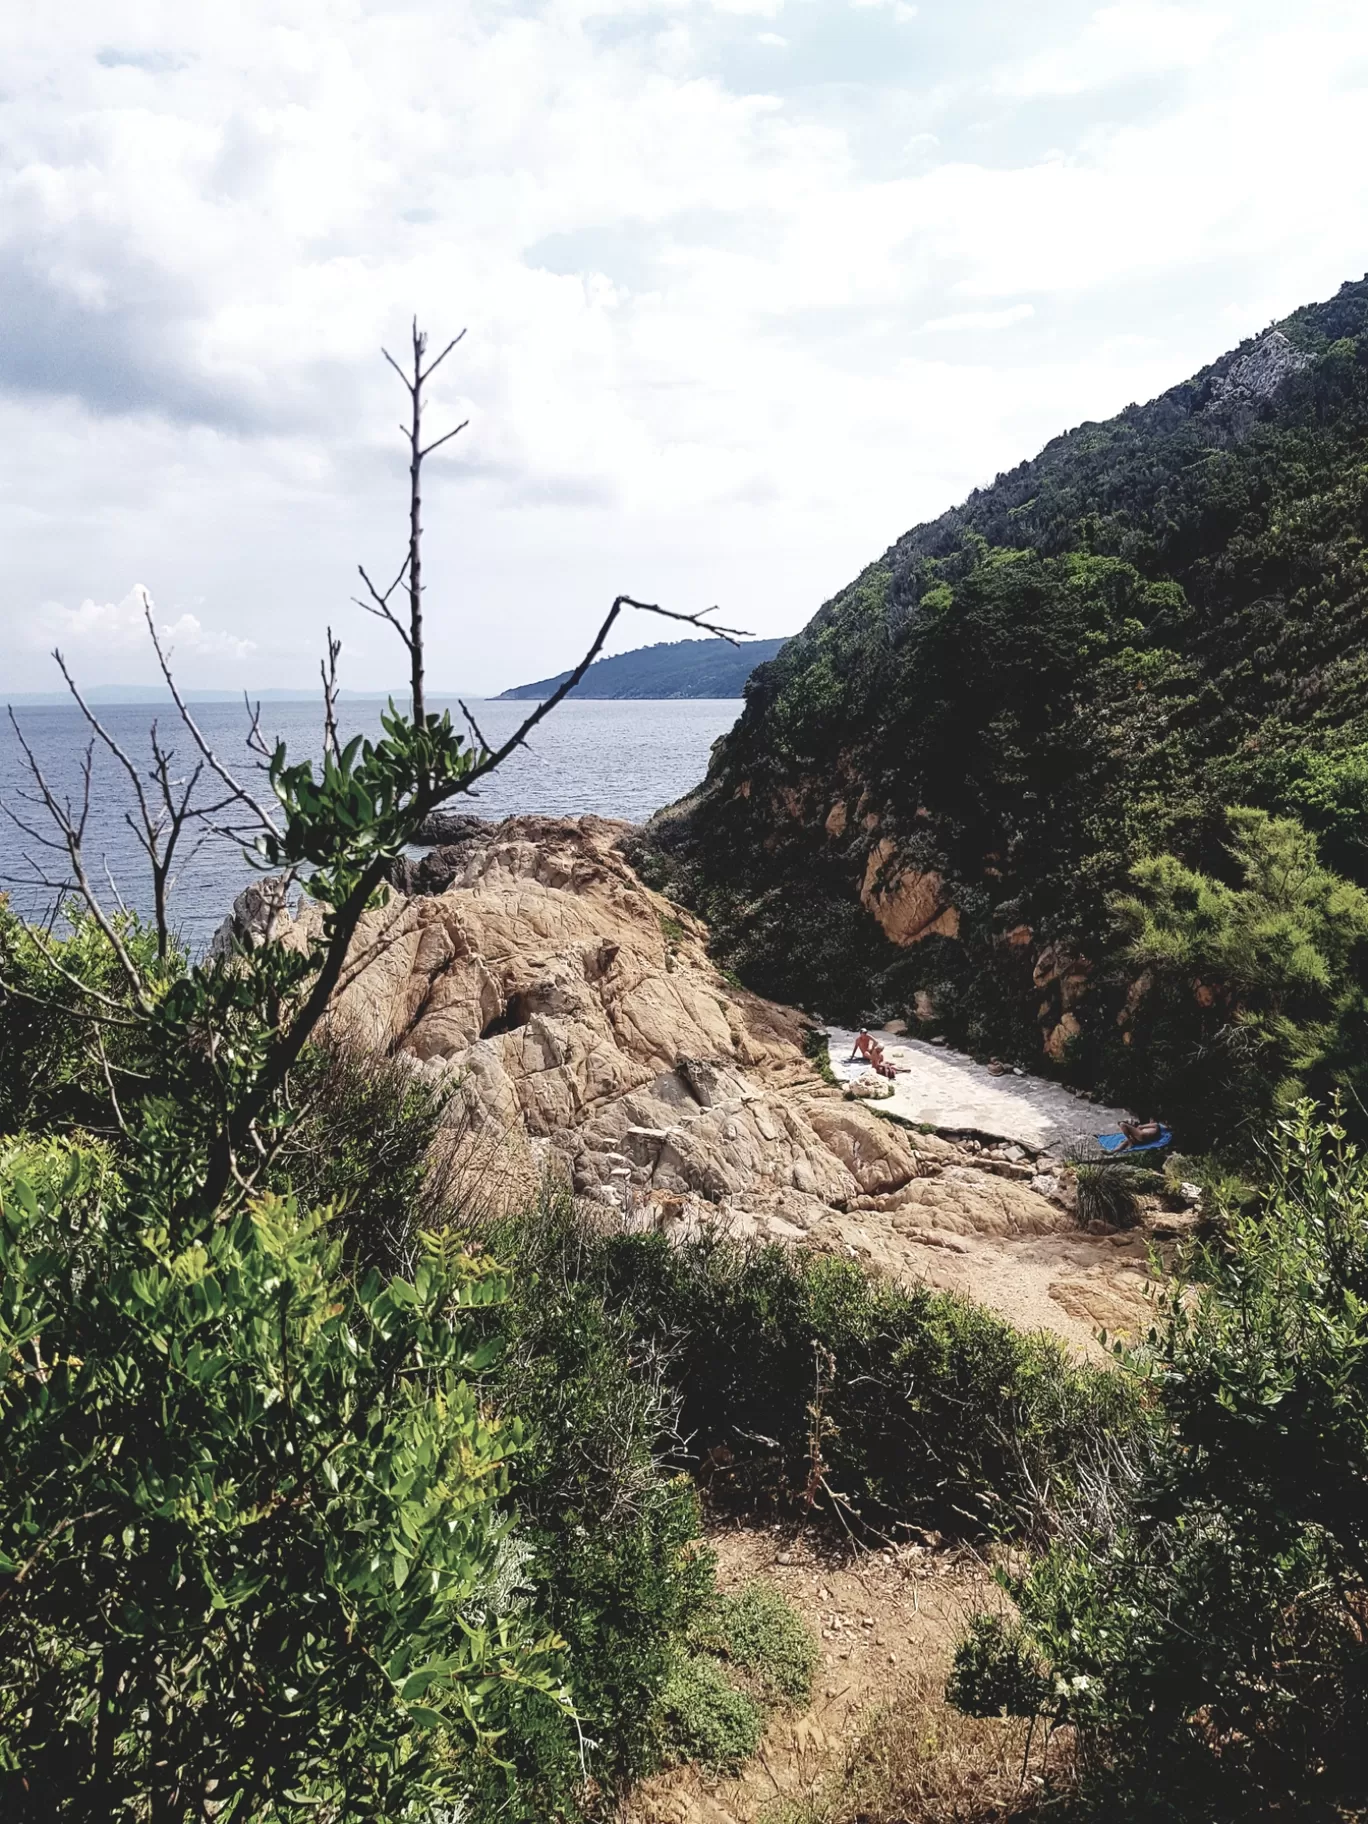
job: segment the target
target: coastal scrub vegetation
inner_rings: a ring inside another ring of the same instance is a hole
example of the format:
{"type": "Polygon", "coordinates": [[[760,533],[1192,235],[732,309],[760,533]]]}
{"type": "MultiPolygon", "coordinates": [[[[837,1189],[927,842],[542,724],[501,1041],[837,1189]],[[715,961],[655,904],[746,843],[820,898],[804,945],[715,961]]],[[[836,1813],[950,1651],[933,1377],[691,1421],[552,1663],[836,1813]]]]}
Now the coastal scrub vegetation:
{"type": "Polygon", "coordinates": [[[1368,980],[1359,895],[1368,885],[1363,813],[1368,801],[1368,279],[1300,312],[1155,401],[1071,432],[934,522],[911,531],[830,602],[748,684],[744,715],[715,751],[706,783],[647,831],[656,879],[708,917],[723,957],[752,988],[854,1025],[900,1017],[976,1052],[1047,1070],[1164,1117],[1187,1148],[1247,1160],[1270,1119],[1361,1057],[1361,1007],[1368,980]],[[875,914],[907,882],[956,919],[891,941],[875,914]]]}
{"type": "MultiPolygon", "coordinates": [[[[284,885],[260,896],[261,921],[195,959],[177,945],[159,885],[150,922],[104,908],[83,866],[82,816],[33,779],[59,855],[65,920],[36,926],[0,904],[0,1806],[20,1824],[115,1818],[135,1823],[524,1824],[608,1817],[643,1775],[684,1759],[721,1773],[755,1752],[771,1714],[810,1697],[817,1645],[773,1590],[720,1590],[702,1508],[795,1516],[868,1540],[930,1529],[1002,1555],[1012,1612],[969,1625],[948,1693],[966,1723],[1006,1711],[1074,1738],[1079,1781],[1056,1795],[1091,1817],[1230,1819],[1364,1806],[1368,1169],[1343,1121],[1302,1103],[1278,1122],[1255,1198],[1221,1205],[1143,1348],[1097,1367],[951,1296],[883,1284],[846,1260],[592,1229],[555,1187],[515,1218],[475,1225],[440,1160],[441,1096],[391,1060],[346,1051],[326,1019],[351,938],[426,815],[507,756],[423,707],[417,549],[375,610],[408,583],[414,702],[370,741],[337,742],[331,640],[321,766],[257,742],[270,805],[257,804],[180,709],[194,758],[183,779],[157,740],[147,774],[121,751],[157,882],[194,815],[231,813],[284,885]],[[296,881],[316,902],[310,918],[275,927],[296,881]]],[[[1276,1055],[1276,1102],[1331,1079],[1353,1032],[1362,899],[1280,813],[1220,825],[1233,844],[1093,886],[1159,984],[1240,959],[1239,1005],[1276,1055]]],[[[1024,658],[981,726],[984,791],[1014,789],[992,733],[1030,685],[1019,750],[1072,740],[1070,778],[1125,765],[1043,689],[1081,642],[1113,689],[1116,726],[1153,755],[1147,696],[1190,689],[1180,641],[1146,648],[1131,623],[1182,626],[1180,593],[1105,552],[1014,560],[981,552],[930,590],[945,679],[954,671],[956,602],[1000,631],[1035,602],[1046,672],[1024,658]],[[1068,638],[1046,639],[1058,589],[1068,597],[1068,638]]],[[[1357,772],[1296,771],[1346,856],[1357,772]]],[[[786,726],[799,745],[840,714],[841,670],[827,665],[786,726]]],[[[946,1816],[971,1787],[910,1779],[883,1789],[946,1816]]],[[[414,329],[412,450],[417,498],[424,344],[414,329]]],[[[1049,807],[1034,806],[1021,827],[1047,865],[1049,807]]],[[[1089,819],[1060,806],[1081,843],[1089,819]]]]}
{"type": "Polygon", "coordinates": [[[1152,1336],[1125,1364],[1145,1388],[1152,1422],[1111,1448],[1112,1474],[1083,1501],[1054,1496],[1053,1543],[1021,1576],[1003,1577],[1015,1614],[980,1616],[959,1650],[950,1696],[980,1716],[1007,1710],[1074,1731],[1090,1811],[1110,1817],[1188,1819],[1359,1815],[1368,1797],[1363,1750],[1368,1711],[1368,1164],[1336,1118],[1324,1122],[1306,1103],[1276,1126],[1257,1200],[1221,1210],[1221,1238],[1190,1260],[1182,1282],[1167,1296],[1152,1336]]]}
{"type": "MultiPolygon", "coordinates": [[[[180,1125],[172,1077],[149,1084],[145,1105],[90,1087],[77,1124],[62,1105],[10,1135],[0,1154],[0,1335],[11,1370],[0,1404],[0,1769],[8,1816],[137,1815],[145,1798],[167,1819],[233,1815],[427,1818],[458,1802],[471,1819],[593,1816],[622,1785],[680,1757],[723,1771],[753,1753],[772,1708],[805,1701],[815,1660],[812,1637],[772,1590],[717,1591],[699,1503],[840,1520],[861,1534],[938,1525],[956,1537],[1027,1536],[1031,1470],[1067,1485],[1093,1434],[1140,1422],[1124,1383],[955,1299],[881,1286],[852,1265],[704,1241],[673,1250],[658,1236],[591,1235],[564,1196],[472,1233],[453,1184],[429,1170],[443,1105],[397,1061],[334,1052],[324,1030],[302,1052],[296,1080],[366,1118],[339,1148],[336,1121],[305,1101],[252,1191],[203,1211],[195,1196],[211,1145],[180,1125]]],[[[35,1043],[34,1017],[93,941],[83,931],[26,942],[0,907],[8,953],[0,1037],[35,1043]]],[[[108,1017],[134,1019],[132,988],[111,979],[108,1017]]]]}

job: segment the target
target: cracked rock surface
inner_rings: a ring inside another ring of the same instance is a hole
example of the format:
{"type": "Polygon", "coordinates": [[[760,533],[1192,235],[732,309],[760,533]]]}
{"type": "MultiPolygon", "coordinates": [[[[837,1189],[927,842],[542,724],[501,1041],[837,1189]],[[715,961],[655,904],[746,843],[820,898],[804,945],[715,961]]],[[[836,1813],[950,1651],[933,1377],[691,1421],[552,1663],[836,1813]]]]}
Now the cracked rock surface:
{"type": "Polygon", "coordinates": [[[1097,1236],[1079,1230],[1062,1162],[896,1124],[824,1079],[804,1050],[805,1017],[730,984],[710,962],[701,921],[642,883],[617,846],[630,826],[601,819],[520,817],[471,833],[406,876],[441,889],[402,893],[363,920],[333,1006],[334,1024],[355,1041],[404,1056],[451,1091],[446,1128],[473,1207],[518,1209],[550,1169],[607,1221],[683,1234],[715,1225],[737,1236],[841,1252],[895,1277],[968,1294],[1023,1326],[1049,1328],[1080,1350],[1092,1350],[1097,1327],[1125,1331],[1144,1319],[1147,1239],[1142,1232],[1097,1236]]]}

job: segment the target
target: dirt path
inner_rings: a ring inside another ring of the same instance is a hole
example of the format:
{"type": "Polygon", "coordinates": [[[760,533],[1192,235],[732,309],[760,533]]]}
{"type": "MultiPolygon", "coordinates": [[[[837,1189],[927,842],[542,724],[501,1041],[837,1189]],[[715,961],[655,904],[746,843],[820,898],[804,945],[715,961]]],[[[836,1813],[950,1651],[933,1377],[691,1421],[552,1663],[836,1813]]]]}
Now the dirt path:
{"type": "Polygon", "coordinates": [[[940,1782],[948,1805],[970,1793],[983,1800],[1000,1790],[1007,1794],[1018,1783],[1024,1727],[1013,1721],[972,1722],[947,1708],[942,1693],[955,1643],[970,1612],[1002,1600],[985,1565],[974,1556],[922,1544],[858,1554],[811,1533],[746,1526],[711,1530],[722,1587],[734,1590],[759,1579],[778,1588],[810,1624],[821,1645],[821,1660],[809,1709],[776,1715],[757,1756],[733,1779],[711,1779],[690,1767],[646,1781],[627,1802],[625,1824],[762,1824],[762,1820],[852,1816],[891,1782],[940,1782]]]}
{"type": "MultiPolygon", "coordinates": [[[[970,1133],[1018,1144],[1033,1152],[1085,1157],[1098,1153],[1093,1136],[1116,1129],[1126,1112],[1076,1097],[1060,1085],[1030,1076],[996,1075],[964,1054],[920,1040],[881,1032],[877,1035],[891,1063],[901,1068],[893,1083],[894,1095],[878,1104],[880,1109],[944,1132],[970,1133]]],[[[843,1083],[874,1074],[864,1062],[848,1063],[856,1034],[834,1026],[828,1030],[831,1066],[843,1083]]]]}

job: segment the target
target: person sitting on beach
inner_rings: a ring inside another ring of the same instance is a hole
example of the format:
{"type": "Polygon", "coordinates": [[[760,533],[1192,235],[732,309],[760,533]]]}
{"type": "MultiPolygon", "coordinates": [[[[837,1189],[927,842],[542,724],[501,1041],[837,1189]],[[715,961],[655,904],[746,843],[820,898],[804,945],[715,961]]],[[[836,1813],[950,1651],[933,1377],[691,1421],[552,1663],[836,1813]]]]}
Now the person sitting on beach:
{"type": "Polygon", "coordinates": [[[896,1075],[898,1068],[887,1062],[882,1046],[865,1030],[861,1030],[855,1040],[849,1062],[853,1062],[860,1057],[864,1058],[878,1074],[890,1079],[896,1075]]]}
{"type": "Polygon", "coordinates": [[[1159,1121],[1139,1122],[1123,1119],[1119,1125],[1125,1138],[1123,1144],[1115,1150],[1122,1152],[1138,1146],[1143,1146],[1158,1139],[1163,1131],[1162,1125],[1159,1121]]]}

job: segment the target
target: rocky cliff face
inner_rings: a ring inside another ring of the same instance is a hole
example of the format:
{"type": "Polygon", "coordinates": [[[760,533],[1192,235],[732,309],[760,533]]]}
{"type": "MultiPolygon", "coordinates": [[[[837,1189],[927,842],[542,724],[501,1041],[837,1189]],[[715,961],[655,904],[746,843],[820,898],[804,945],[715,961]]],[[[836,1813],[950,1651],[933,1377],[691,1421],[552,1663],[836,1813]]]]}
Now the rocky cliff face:
{"type": "MultiPolygon", "coordinates": [[[[708,959],[702,922],[641,882],[619,847],[629,827],[600,820],[519,819],[462,833],[460,844],[428,856],[413,877],[438,891],[403,893],[363,922],[331,1014],[336,1034],[399,1056],[452,1091],[446,1133],[473,1209],[515,1208],[537,1193],[544,1172],[566,1181],[604,1220],[684,1232],[712,1225],[734,1235],[844,1252],[899,1277],[966,1292],[1028,1327],[1047,1326],[1087,1350],[1096,1324],[1125,1328],[1142,1308],[1146,1245],[1139,1235],[1082,1235],[1063,1195],[1023,1152],[907,1131],[825,1081],[803,1047],[808,1023],[792,1010],[736,988],[708,959]]],[[[317,914],[304,911],[295,938],[317,914]]]]}
{"type": "MultiPolygon", "coordinates": [[[[641,867],[707,916],[723,956],[752,987],[854,1021],[898,1017],[1033,1068],[1066,1067],[1128,1102],[1151,1100],[1142,1047],[1127,1042],[1145,1016],[1143,985],[1126,966],[1112,906],[1139,855],[1167,851],[1202,869],[1221,866],[1225,806],[1245,802],[1282,812],[1307,758],[1368,743],[1368,279],[1302,311],[1149,404],[1071,432],[951,512],[907,534],[830,603],[749,684],[745,711],[696,794],[656,819],[637,854],[641,867]]],[[[1336,818],[1303,792],[1296,809],[1337,829],[1336,818]]]]}

